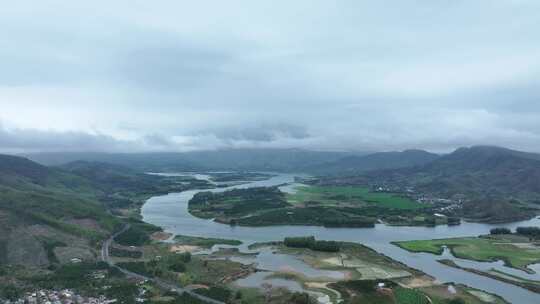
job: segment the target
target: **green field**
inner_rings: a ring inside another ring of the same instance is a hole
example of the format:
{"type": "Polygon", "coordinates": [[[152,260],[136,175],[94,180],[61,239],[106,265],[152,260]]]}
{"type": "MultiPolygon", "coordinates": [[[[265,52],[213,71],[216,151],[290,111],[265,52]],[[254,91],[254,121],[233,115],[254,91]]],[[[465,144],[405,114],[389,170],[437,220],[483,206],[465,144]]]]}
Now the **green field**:
{"type": "Polygon", "coordinates": [[[443,251],[443,245],[450,248],[454,256],[460,258],[485,262],[490,261],[503,260],[507,266],[531,272],[531,270],[526,267],[527,265],[540,262],[540,248],[533,246],[528,246],[525,239],[517,239],[514,237],[496,236],[498,237],[479,237],[457,238],[416,241],[396,242],[394,244],[406,250],[414,252],[426,252],[440,255],[443,251]]]}
{"type": "Polygon", "coordinates": [[[362,205],[362,204],[373,205],[380,207],[399,209],[415,209],[422,208],[422,205],[408,198],[393,193],[379,192],[372,192],[366,187],[338,186],[302,186],[296,188],[296,193],[287,195],[287,200],[293,204],[301,204],[307,202],[318,202],[329,205],[334,205],[341,202],[362,205]]]}

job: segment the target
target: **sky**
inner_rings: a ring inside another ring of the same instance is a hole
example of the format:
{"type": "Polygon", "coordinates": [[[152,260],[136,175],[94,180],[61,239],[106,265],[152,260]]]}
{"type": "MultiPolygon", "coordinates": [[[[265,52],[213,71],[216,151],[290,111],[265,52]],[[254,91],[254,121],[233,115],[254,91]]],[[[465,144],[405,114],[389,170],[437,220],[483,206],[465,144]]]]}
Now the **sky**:
{"type": "Polygon", "coordinates": [[[471,145],[496,145],[540,153],[540,0],[463,0],[325,1],[319,0],[273,1],[179,1],[52,1],[0,1],[0,152],[80,151],[135,152],[208,150],[231,148],[299,148],[315,150],[384,151],[417,148],[440,152],[471,145]]]}

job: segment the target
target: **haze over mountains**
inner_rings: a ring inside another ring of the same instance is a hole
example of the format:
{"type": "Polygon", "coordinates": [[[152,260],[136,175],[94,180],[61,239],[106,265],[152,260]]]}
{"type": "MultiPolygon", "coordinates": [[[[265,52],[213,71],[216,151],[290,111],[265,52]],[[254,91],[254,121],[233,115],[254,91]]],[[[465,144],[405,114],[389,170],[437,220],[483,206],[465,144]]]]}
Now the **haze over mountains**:
{"type": "Polygon", "coordinates": [[[121,165],[148,171],[190,171],[213,170],[240,170],[308,173],[317,175],[334,174],[354,174],[373,170],[399,168],[429,163],[440,155],[421,150],[406,150],[402,152],[378,152],[374,153],[362,152],[336,152],[314,151],[299,149],[232,149],[230,150],[206,151],[179,153],[48,153],[27,154],[27,157],[41,164],[53,166],[61,165],[79,160],[102,162],[121,165]]]}
{"type": "Polygon", "coordinates": [[[313,167],[327,162],[335,161],[348,156],[364,155],[367,153],[329,152],[314,151],[299,149],[232,149],[228,150],[205,151],[178,153],[45,153],[31,154],[25,155],[35,161],[47,165],[59,165],[79,160],[103,162],[118,164],[146,171],[190,171],[213,170],[243,170],[289,172],[303,172],[305,168],[313,167]]]}
{"type": "Polygon", "coordinates": [[[399,152],[356,153],[311,151],[295,149],[261,149],[192,152],[186,153],[115,154],[53,153],[27,155],[32,159],[43,164],[54,165],[79,160],[105,162],[129,167],[141,171],[176,171],[233,170],[305,173],[313,175],[355,176],[355,179],[385,182],[406,186],[413,186],[422,191],[444,195],[463,193],[478,195],[494,195],[513,196],[525,199],[538,199],[540,191],[540,154],[523,152],[494,146],[475,146],[468,148],[460,148],[453,152],[445,155],[440,155],[420,150],[407,150],[399,152]]]}

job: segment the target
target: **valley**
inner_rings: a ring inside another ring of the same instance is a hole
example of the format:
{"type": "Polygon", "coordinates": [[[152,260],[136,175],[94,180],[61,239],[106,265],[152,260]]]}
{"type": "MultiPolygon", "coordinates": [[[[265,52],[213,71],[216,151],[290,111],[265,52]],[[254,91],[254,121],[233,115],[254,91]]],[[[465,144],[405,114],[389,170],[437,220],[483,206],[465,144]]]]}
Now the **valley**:
{"type": "MultiPolygon", "coordinates": [[[[537,303],[536,273],[536,251],[518,254],[523,248],[513,248],[515,242],[527,243],[523,235],[474,238],[496,228],[515,229],[519,227],[538,226],[533,201],[505,200],[503,196],[480,197],[475,194],[442,194],[388,180],[369,179],[373,172],[351,177],[258,172],[144,173],[118,165],[80,161],[55,167],[45,167],[26,160],[10,159],[21,162],[14,172],[13,165],[4,168],[1,219],[7,232],[2,239],[2,281],[22,294],[30,285],[46,289],[73,288],[85,295],[92,295],[108,284],[127,284],[132,294],[107,293],[128,303],[135,301],[137,292],[147,302],[193,303],[217,301],[221,303],[354,303],[368,299],[382,303],[407,304],[411,301],[437,303],[516,303],[537,303]],[[62,276],[66,269],[75,269],[78,276],[88,278],[99,272],[99,281],[83,280],[76,286],[62,276]],[[118,233],[107,248],[110,265],[101,263],[100,246],[114,232],[118,233]],[[311,235],[305,246],[290,245],[290,241],[311,235]],[[133,285],[130,280],[148,278],[148,282],[133,285]],[[166,286],[173,286],[177,292],[171,293],[166,286]],[[508,263],[494,265],[501,258],[508,263]]],[[[536,229],[517,229],[536,237],[536,229]]]]}
{"type": "Polygon", "coordinates": [[[540,0],[424,1],[70,1],[42,0],[38,1],[4,1],[0,14],[0,299],[0,304],[540,304],[540,0]]]}

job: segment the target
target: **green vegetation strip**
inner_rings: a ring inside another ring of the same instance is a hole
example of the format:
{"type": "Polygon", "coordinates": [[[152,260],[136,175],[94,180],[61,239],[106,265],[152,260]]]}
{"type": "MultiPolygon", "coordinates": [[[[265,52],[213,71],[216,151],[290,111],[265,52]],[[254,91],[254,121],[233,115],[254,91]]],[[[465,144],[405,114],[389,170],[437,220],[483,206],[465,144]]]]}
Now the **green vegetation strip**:
{"type": "Polygon", "coordinates": [[[521,246],[516,246],[510,241],[500,238],[471,237],[459,238],[398,242],[392,243],[406,250],[413,252],[425,252],[440,255],[443,251],[443,247],[446,246],[450,249],[453,255],[460,258],[484,262],[503,260],[507,266],[530,272],[526,265],[540,262],[540,250],[521,246]]]}
{"type": "Polygon", "coordinates": [[[208,248],[218,244],[224,245],[228,245],[237,246],[242,244],[242,242],[238,240],[227,239],[213,238],[197,237],[182,235],[176,235],[174,238],[175,241],[180,244],[187,245],[198,246],[208,248]]]}

